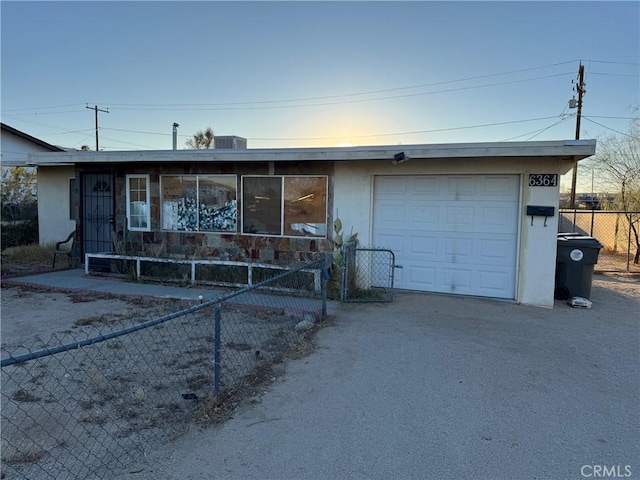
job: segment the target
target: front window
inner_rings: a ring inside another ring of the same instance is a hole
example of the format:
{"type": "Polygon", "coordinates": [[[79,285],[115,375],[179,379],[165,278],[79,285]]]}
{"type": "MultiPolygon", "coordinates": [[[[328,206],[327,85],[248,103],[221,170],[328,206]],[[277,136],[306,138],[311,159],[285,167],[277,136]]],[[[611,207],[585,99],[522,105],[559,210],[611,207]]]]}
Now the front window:
{"type": "Polygon", "coordinates": [[[237,188],[235,175],[166,175],[161,177],[162,229],[170,231],[235,232],[237,223],[236,202],[236,194],[237,188]]]}
{"type": "Polygon", "coordinates": [[[246,234],[282,236],[327,237],[327,176],[244,176],[242,180],[242,196],[243,202],[242,231],[246,234]]]}
{"type": "Polygon", "coordinates": [[[128,229],[132,231],[150,231],[150,225],[149,185],[149,175],[127,175],[127,188],[126,192],[127,198],[127,215],[128,229]]]}

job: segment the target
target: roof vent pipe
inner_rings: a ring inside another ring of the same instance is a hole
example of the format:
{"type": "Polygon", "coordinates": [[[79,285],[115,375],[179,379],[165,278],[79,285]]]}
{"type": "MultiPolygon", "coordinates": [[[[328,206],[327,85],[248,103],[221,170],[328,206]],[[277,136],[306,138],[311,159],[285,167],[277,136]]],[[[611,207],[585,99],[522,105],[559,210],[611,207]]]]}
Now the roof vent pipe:
{"type": "Polygon", "coordinates": [[[174,122],[173,125],[173,150],[177,150],[177,129],[179,126],[179,124],[174,122]]]}

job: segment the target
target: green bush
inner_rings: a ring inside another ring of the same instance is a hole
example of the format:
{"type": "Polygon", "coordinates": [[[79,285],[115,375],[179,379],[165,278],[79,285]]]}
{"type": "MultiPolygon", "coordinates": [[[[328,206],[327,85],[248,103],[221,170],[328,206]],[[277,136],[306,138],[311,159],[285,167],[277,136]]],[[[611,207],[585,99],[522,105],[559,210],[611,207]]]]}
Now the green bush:
{"type": "Polygon", "coordinates": [[[7,224],[2,226],[1,235],[1,248],[3,251],[8,248],[17,246],[26,245],[37,244],[39,240],[38,231],[38,222],[36,217],[31,219],[7,224]]]}

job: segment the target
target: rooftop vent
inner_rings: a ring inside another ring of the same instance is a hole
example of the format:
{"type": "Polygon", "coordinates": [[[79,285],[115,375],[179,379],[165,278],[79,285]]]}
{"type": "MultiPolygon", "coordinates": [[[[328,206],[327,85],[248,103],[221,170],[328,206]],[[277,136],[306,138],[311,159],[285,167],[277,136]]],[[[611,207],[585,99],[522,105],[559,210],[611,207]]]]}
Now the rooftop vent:
{"type": "Polygon", "coordinates": [[[236,136],[215,136],[214,141],[214,149],[247,149],[247,139],[242,137],[236,136]]]}

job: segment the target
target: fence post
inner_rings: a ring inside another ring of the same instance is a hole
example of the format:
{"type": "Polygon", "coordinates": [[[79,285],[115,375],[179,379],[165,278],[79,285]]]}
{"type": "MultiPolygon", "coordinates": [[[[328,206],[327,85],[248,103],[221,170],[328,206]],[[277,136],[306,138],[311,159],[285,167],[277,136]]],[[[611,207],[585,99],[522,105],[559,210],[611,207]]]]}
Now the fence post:
{"type": "Polygon", "coordinates": [[[628,229],[627,227],[628,233],[627,254],[627,260],[626,271],[628,272],[632,271],[630,269],[631,249],[631,233],[632,219],[632,215],[630,212],[628,215],[624,215],[627,217],[628,221],[628,229]]]}
{"type": "Polygon", "coordinates": [[[214,336],[214,392],[216,396],[219,396],[220,391],[221,375],[221,336],[221,307],[218,303],[215,308],[215,323],[214,327],[215,331],[214,336]]]}
{"type": "Polygon", "coordinates": [[[322,313],[323,319],[327,314],[327,302],[329,273],[329,269],[331,264],[331,256],[329,252],[324,252],[324,262],[321,273],[321,284],[322,306],[322,313]]]}
{"type": "Polygon", "coordinates": [[[348,278],[347,279],[349,250],[348,244],[342,245],[342,264],[341,268],[342,272],[341,279],[341,286],[340,290],[341,294],[341,301],[346,301],[348,294],[347,288],[347,284],[348,278]]]}

